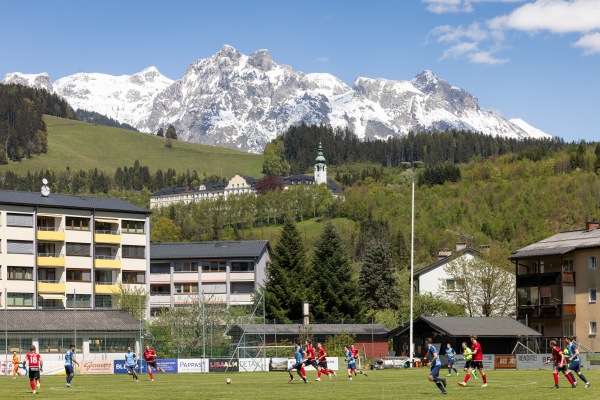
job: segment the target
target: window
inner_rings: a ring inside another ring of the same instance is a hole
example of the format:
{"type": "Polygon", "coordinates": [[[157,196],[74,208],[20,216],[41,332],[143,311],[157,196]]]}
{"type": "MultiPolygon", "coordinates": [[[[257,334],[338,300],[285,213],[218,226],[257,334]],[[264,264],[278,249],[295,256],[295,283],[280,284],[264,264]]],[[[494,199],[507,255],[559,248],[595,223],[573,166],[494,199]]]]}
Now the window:
{"type": "Polygon", "coordinates": [[[175,293],[178,294],[190,294],[192,293],[197,294],[198,292],[198,283],[175,283],[174,288],[175,286],[175,293]]]}
{"type": "MultiPolygon", "coordinates": [[[[91,306],[91,295],[87,294],[77,294],[76,297],[75,307],[86,308],[90,308],[91,306]]],[[[66,307],[69,308],[73,308],[74,299],[74,295],[72,294],[67,294],[67,298],[66,307]]]]}
{"type": "Polygon", "coordinates": [[[226,262],[224,261],[203,261],[202,264],[202,271],[205,272],[225,272],[226,270],[226,262]]]}
{"type": "Polygon", "coordinates": [[[58,299],[44,299],[42,296],[38,296],[37,301],[37,308],[40,309],[64,309],[64,304],[62,300],[58,299]]]}
{"type": "Polygon", "coordinates": [[[597,335],[597,322],[595,321],[590,321],[589,324],[589,334],[592,335],[597,335]]]}
{"type": "Polygon", "coordinates": [[[105,271],[101,270],[95,270],[95,283],[100,284],[113,284],[113,276],[112,271],[108,270],[105,271]]]}
{"type": "Polygon", "coordinates": [[[90,282],[91,280],[91,272],[90,270],[80,269],[67,269],[66,272],[66,278],[67,282],[90,282]]]}
{"type": "Polygon", "coordinates": [[[519,306],[539,306],[539,292],[538,287],[527,287],[525,288],[517,288],[517,297],[519,306]]]}
{"type": "Polygon", "coordinates": [[[573,259],[564,259],[563,262],[563,272],[573,272],[574,268],[573,270],[574,265],[573,263],[573,259]]]}
{"type": "Polygon", "coordinates": [[[47,338],[39,337],[39,352],[44,353],[63,353],[68,350],[70,345],[73,344],[76,346],[76,352],[81,352],[83,339],[79,337],[77,339],[77,343],[75,343],[72,337],[70,338],[62,336],[59,338],[47,338]]]}
{"type": "Polygon", "coordinates": [[[89,349],[90,353],[103,353],[107,352],[114,353],[123,353],[127,351],[127,347],[135,348],[135,338],[107,338],[105,335],[100,338],[93,338],[93,337],[89,339],[89,349]]]}
{"type": "Polygon", "coordinates": [[[7,213],[7,225],[15,227],[33,227],[33,214],[25,214],[7,213]]]}
{"type": "Polygon", "coordinates": [[[202,285],[202,289],[203,293],[210,294],[226,293],[226,283],[203,283],[202,285]]]}
{"type": "Polygon", "coordinates": [[[456,283],[454,279],[446,279],[446,290],[449,291],[455,291],[456,289],[456,283]]]}
{"type": "Polygon", "coordinates": [[[255,266],[254,261],[232,261],[231,264],[231,272],[253,272],[255,268],[255,266]]]}
{"type": "Polygon", "coordinates": [[[73,256],[90,257],[91,251],[90,253],[91,247],[92,246],[88,243],[67,243],[66,246],[66,255],[69,256],[73,256]]]}
{"type": "MultiPolygon", "coordinates": [[[[575,286],[563,286],[563,304],[576,304],[575,290],[575,286]]],[[[565,336],[569,336],[571,335],[567,335],[565,336]]]]}
{"type": "Polygon", "coordinates": [[[564,323],[563,327],[565,336],[575,336],[574,323],[573,321],[568,321],[564,323]]]}
{"type": "Polygon", "coordinates": [[[123,220],[121,223],[121,229],[122,233],[132,233],[143,234],[144,232],[144,221],[123,220]]]}
{"type": "Polygon", "coordinates": [[[128,284],[141,284],[145,283],[145,272],[143,271],[123,271],[122,274],[122,282],[128,284]]]}
{"type": "Polygon", "coordinates": [[[33,254],[33,242],[31,241],[7,240],[7,252],[10,254],[33,254]]]}
{"type": "Polygon", "coordinates": [[[168,264],[163,264],[151,263],[150,268],[150,273],[153,274],[169,274],[170,272],[170,265],[168,264]]]}
{"type": "Polygon", "coordinates": [[[57,244],[55,243],[50,243],[38,242],[37,245],[37,256],[40,257],[59,257],[60,253],[60,248],[58,252],[57,249],[57,244]]]}
{"type": "Polygon", "coordinates": [[[592,270],[595,270],[597,267],[597,260],[596,256],[592,256],[588,257],[588,268],[592,270]]]}
{"type": "Polygon", "coordinates": [[[89,231],[90,229],[90,218],[72,217],[67,216],[66,218],[66,222],[65,229],[70,230],[74,230],[89,231]]]}
{"type": "Polygon", "coordinates": [[[248,294],[253,293],[254,289],[254,283],[252,282],[234,282],[232,283],[231,284],[231,293],[234,294],[248,294]]]}
{"type": "Polygon", "coordinates": [[[57,279],[56,278],[56,270],[53,268],[50,269],[46,268],[39,268],[38,271],[38,281],[40,282],[53,283],[58,283],[57,279]]]}
{"type": "Polygon", "coordinates": [[[596,303],[597,297],[597,289],[595,288],[590,288],[589,291],[589,303],[596,303]]]}
{"type": "Polygon", "coordinates": [[[170,285],[166,284],[160,284],[158,285],[150,285],[150,294],[153,295],[170,295],[170,285]]]}
{"type": "Polygon", "coordinates": [[[97,294],[96,296],[95,294],[95,307],[98,308],[112,308],[112,299],[111,295],[101,295],[97,294]]]}
{"type": "Polygon", "coordinates": [[[33,307],[33,293],[13,293],[7,292],[7,306],[24,307],[33,307]]]}
{"type": "Polygon", "coordinates": [[[198,262],[175,262],[174,265],[174,271],[177,272],[197,272],[198,270],[198,262]]]}
{"type": "Polygon", "coordinates": [[[144,259],[145,257],[145,246],[137,246],[123,245],[122,248],[122,257],[125,258],[129,258],[144,259]]]}
{"type": "Polygon", "coordinates": [[[31,267],[8,267],[8,280],[33,280],[33,268],[31,267]]]}

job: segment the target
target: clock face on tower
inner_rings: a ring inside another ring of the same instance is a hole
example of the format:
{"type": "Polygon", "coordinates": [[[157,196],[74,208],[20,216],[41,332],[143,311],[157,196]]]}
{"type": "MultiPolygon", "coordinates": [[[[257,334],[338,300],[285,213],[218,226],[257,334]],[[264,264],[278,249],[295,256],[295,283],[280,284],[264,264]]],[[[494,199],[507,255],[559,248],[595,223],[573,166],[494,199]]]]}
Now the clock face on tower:
{"type": "Polygon", "coordinates": [[[50,189],[47,184],[48,184],[48,181],[45,177],[42,181],[43,184],[41,188],[41,192],[42,196],[46,197],[49,196],[50,192],[50,189]]]}

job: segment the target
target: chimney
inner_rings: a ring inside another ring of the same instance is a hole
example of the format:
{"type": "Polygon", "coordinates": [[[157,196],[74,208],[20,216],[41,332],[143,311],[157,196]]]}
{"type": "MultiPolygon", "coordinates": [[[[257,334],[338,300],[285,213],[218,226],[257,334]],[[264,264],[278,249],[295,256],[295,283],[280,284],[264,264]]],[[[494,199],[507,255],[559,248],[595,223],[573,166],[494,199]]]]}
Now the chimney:
{"type": "Polygon", "coordinates": [[[450,249],[444,248],[443,249],[439,249],[438,254],[438,260],[441,260],[448,257],[452,255],[452,251],[450,249]]]}
{"type": "Polygon", "coordinates": [[[309,325],[309,302],[305,301],[304,303],[303,301],[303,325],[309,325]]]}
{"type": "Polygon", "coordinates": [[[597,229],[600,225],[600,223],[596,221],[591,221],[586,222],[586,230],[589,231],[594,230],[592,229],[597,229]]]}
{"type": "Polygon", "coordinates": [[[456,248],[456,252],[458,252],[462,250],[466,249],[467,245],[467,243],[465,242],[457,242],[456,244],[455,242],[456,248]]]}

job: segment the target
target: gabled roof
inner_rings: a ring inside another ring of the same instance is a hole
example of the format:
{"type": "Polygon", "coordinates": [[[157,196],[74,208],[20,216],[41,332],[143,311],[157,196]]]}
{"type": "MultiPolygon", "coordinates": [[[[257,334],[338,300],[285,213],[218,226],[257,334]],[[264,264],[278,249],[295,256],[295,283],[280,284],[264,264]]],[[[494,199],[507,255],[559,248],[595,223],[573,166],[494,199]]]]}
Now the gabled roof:
{"type": "Polygon", "coordinates": [[[6,313],[7,319],[7,328],[8,332],[73,332],[75,327],[77,331],[94,332],[139,332],[140,326],[139,321],[126,311],[120,310],[102,310],[76,309],[75,311],[71,310],[11,310],[1,311],[2,314],[6,313]]]}
{"type": "Polygon", "coordinates": [[[518,259],[554,255],[564,255],[569,253],[578,249],[600,248],[600,228],[595,228],[597,229],[569,231],[559,233],[535,243],[513,252],[509,259],[518,259]]]}
{"type": "Polygon", "coordinates": [[[164,243],[151,243],[150,250],[150,256],[153,261],[157,260],[184,259],[195,258],[193,259],[208,258],[259,257],[267,250],[268,241],[264,240],[255,240],[253,241],[218,241],[196,242],[164,243]]]}
{"type": "Polygon", "coordinates": [[[456,259],[461,257],[466,254],[470,254],[474,256],[481,256],[481,253],[478,251],[469,247],[467,247],[456,252],[447,257],[443,258],[432,263],[423,268],[413,272],[413,276],[417,277],[423,274],[431,271],[456,259]]]}
{"type": "MultiPolygon", "coordinates": [[[[506,317],[419,317],[413,323],[413,331],[427,332],[436,331],[447,336],[462,337],[468,337],[472,334],[476,334],[480,337],[516,337],[529,336],[538,337],[543,335],[512,318],[506,317]]],[[[392,337],[401,336],[408,333],[410,328],[408,324],[398,327],[387,334],[386,337],[392,337]]]]}
{"type": "Polygon", "coordinates": [[[236,324],[231,329],[238,329],[248,334],[264,334],[271,335],[275,334],[282,335],[297,335],[301,332],[308,331],[316,335],[332,335],[344,333],[357,335],[362,334],[369,334],[381,335],[389,332],[389,328],[381,324],[310,324],[308,325],[298,324],[236,324]]]}
{"type": "Polygon", "coordinates": [[[149,210],[134,205],[121,199],[70,195],[52,193],[46,197],[39,192],[28,192],[20,191],[0,190],[0,204],[53,208],[63,208],[85,210],[92,210],[118,212],[150,214],[149,210]]]}

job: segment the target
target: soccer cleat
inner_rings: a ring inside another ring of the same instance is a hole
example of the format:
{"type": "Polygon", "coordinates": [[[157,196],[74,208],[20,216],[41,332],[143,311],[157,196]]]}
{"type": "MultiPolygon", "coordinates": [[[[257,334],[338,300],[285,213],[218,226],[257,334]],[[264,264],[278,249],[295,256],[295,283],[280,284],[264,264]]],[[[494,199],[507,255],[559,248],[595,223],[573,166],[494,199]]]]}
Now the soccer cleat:
{"type": "Polygon", "coordinates": [[[487,383],[483,383],[485,384],[482,384],[482,387],[487,387],[487,383]]]}
{"type": "Polygon", "coordinates": [[[447,391],[442,391],[442,394],[445,394],[443,395],[447,394],[447,391]]]}
{"type": "Polygon", "coordinates": [[[575,380],[573,384],[576,386],[578,385],[578,382],[576,381],[575,380]]]}
{"type": "Polygon", "coordinates": [[[571,388],[575,388],[578,386],[576,384],[572,384],[571,387],[571,388]]]}
{"type": "Polygon", "coordinates": [[[477,380],[478,379],[477,376],[473,375],[474,379],[477,380]]]}
{"type": "Polygon", "coordinates": [[[447,377],[451,376],[451,373],[449,373],[448,372],[447,377]]]}
{"type": "Polygon", "coordinates": [[[590,382],[587,382],[585,386],[585,388],[589,388],[590,386],[590,382]]]}
{"type": "Polygon", "coordinates": [[[467,384],[464,382],[459,382],[457,383],[459,386],[466,387],[467,384]]]}
{"type": "Polygon", "coordinates": [[[138,381],[140,380],[136,379],[136,383],[140,382],[138,381]]]}
{"type": "Polygon", "coordinates": [[[447,384],[446,379],[442,379],[442,383],[445,388],[447,384]]]}
{"type": "Polygon", "coordinates": [[[151,381],[153,382],[154,380],[152,377],[151,381]]]}
{"type": "Polygon", "coordinates": [[[350,377],[349,380],[352,381],[352,377],[350,377]]]}
{"type": "Polygon", "coordinates": [[[329,374],[328,377],[329,381],[331,381],[333,376],[331,375],[333,374],[329,374]]]}
{"type": "Polygon", "coordinates": [[[559,389],[559,385],[557,384],[555,385],[554,385],[553,389],[559,389]]]}
{"type": "Polygon", "coordinates": [[[71,384],[69,383],[66,384],[67,387],[71,387],[71,384]]]}
{"type": "Polygon", "coordinates": [[[320,378],[316,378],[315,381],[320,381],[321,379],[320,378]]]}
{"type": "Polygon", "coordinates": [[[36,394],[36,390],[33,390],[32,393],[35,394],[36,394]]]}
{"type": "Polygon", "coordinates": [[[457,378],[459,375],[459,373],[457,371],[456,374],[457,378]]]}
{"type": "Polygon", "coordinates": [[[288,382],[288,384],[290,384],[294,383],[294,379],[290,379],[288,382]]]}
{"type": "Polygon", "coordinates": [[[333,376],[336,377],[337,377],[337,375],[335,371],[333,371],[333,376]]]}

